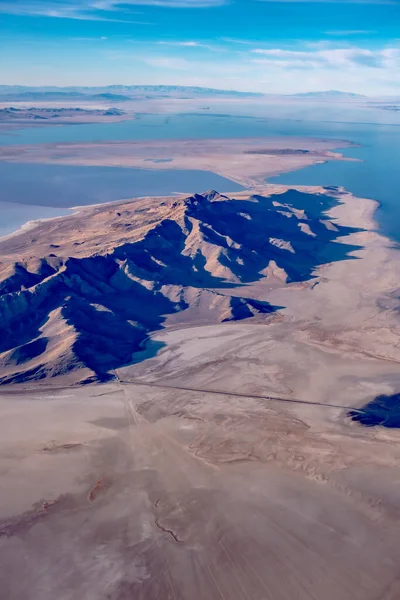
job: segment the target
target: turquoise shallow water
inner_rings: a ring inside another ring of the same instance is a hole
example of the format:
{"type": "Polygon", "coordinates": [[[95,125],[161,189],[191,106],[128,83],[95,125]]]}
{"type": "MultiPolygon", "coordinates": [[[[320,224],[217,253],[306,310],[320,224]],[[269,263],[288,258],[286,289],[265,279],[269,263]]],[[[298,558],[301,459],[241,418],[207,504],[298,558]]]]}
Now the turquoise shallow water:
{"type": "MultiPolygon", "coordinates": [[[[323,120],[321,111],[314,114],[309,112],[301,119],[288,119],[242,116],[202,114],[170,115],[142,115],[139,119],[120,123],[37,127],[28,128],[0,135],[0,145],[90,141],[201,138],[226,138],[256,136],[260,137],[279,136],[312,137],[347,140],[360,144],[359,148],[344,149],[344,154],[362,160],[358,162],[334,161],[279,176],[269,181],[287,184],[320,185],[341,185],[357,196],[375,198],[382,205],[376,214],[377,222],[383,233],[400,242],[400,124],[385,125],[369,123],[335,122],[323,120]]],[[[130,192],[130,187],[119,196],[119,177],[113,178],[106,167],[98,167],[105,172],[98,175],[99,186],[95,200],[89,186],[96,185],[95,178],[72,169],[91,169],[87,167],[67,167],[71,170],[68,179],[59,178],[59,202],[56,206],[62,206],[111,200],[137,195],[170,193],[174,191],[200,192],[212,187],[224,191],[236,191],[232,183],[225,187],[223,181],[199,178],[198,172],[167,172],[163,171],[155,172],[143,182],[140,193],[130,192]],[[83,181],[82,177],[91,183],[85,187],[86,201],[65,204],[65,195],[83,181]],[[173,181],[168,179],[172,174],[173,181]]],[[[48,185],[48,172],[42,171],[43,165],[34,165],[36,171],[30,190],[37,198],[48,185]]],[[[22,189],[17,183],[18,177],[27,180],[28,174],[27,165],[16,167],[16,172],[8,174],[8,185],[15,189],[22,189]]],[[[10,190],[8,197],[4,197],[4,184],[0,193],[0,201],[15,201],[14,191],[10,190]]],[[[39,204],[49,206],[46,200],[47,193],[43,193],[39,204]]],[[[2,182],[6,169],[0,162],[0,178],[2,182]]],[[[340,112],[336,106],[334,117],[340,118],[340,112]]],[[[118,171],[135,171],[130,168],[118,171]]],[[[53,191],[57,182],[53,180],[53,191]]],[[[343,111],[343,118],[349,114],[343,111]]],[[[128,175],[121,175],[124,181],[128,175]]]]}

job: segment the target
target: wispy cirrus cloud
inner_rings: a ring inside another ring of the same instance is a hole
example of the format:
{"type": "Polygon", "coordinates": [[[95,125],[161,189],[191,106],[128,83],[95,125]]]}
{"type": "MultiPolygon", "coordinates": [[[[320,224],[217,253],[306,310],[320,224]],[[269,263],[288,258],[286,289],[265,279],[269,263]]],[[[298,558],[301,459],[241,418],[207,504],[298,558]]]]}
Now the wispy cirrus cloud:
{"type": "Polygon", "coordinates": [[[339,4],[375,4],[397,5],[399,0],[257,0],[258,2],[269,3],[294,3],[298,4],[302,3],[313,4],[326,4],[330,3],[339,4]]]}
{"type": "Polygon", "coordinates": [[[185,71],[191,68],[191,63],[183,58],[175,57],[148,57],[143,61],[150,66],[153,67],[171,70],[176,71],[185,71]]]}
{"type": "MultiPolygon", "coordinates": [[[[224,5],[229,3],[229,0],[132,0],[130,1],[128,0],[128,4],[166,7],[179,8],[206,8],[224,5]]],[[[114,3],[116,4],[121,3],[116,1],[114,3]]]]}
{"type": "Polygon", "coordinates": [[[334,89],[365,94],[386,94],[395,93],[400,87],[400,48],[393,42],[390,47],[370,49],[356,47],[325,47],[311,48],[306,45],[290,47],[250,48],[243,48],[242,52],[236,52],[221,54],[218,60],[210,53],[188,53],[183,56],[178,47],[173,55],[154,54],[154,44],[139,53],[132,53],[127,59],[131,69],[136,69],[142,63],[146,79],[165,84],[200,85],[207,87],[232,87],[245,91],[258,91],[266,93],[291,93],[334,89]]]}
{"type": "Polygon", "coordinates": [[[143,24],[150,24],[145,21],[136,20],[132,21],[132,15],[141,14],[136,8],[151,6],[163,8],[210,8],[220,6],[229,2],[231,0],[0,0],[0,13],[19,15],[31,15],[84,20],[102,20],[143,24]]]}
{"type": "Polygon", "coordinates": [[[326,30],[325,35],[334,36],[341,36],[346,37],[350,36],[367,35],[371,35],[377,32],[370,30],[361,30],[363,29],[358,30],[354,29],[355,30],[335,30],[327,31],[326,30]]]}
{"type": "Polygon", "coordinates": [[[349,68],[353,66],[385,69],[386,68],[398,66],[400,69],[400,48],[395,47],[376,50],[372,50],[358,47],[348,47],[344,48],[336,48],[317,50],[289,50],[277,48],[267,49],[255,49],[251,52],[264,58],[252,59],[257,64],[266,64],[270,65],[274,64],[278,67],[285,68],[289,67],[302,69],[305,68],[349,68]]]}
{"type": "Polygon", "coordinates": [[[234,38],[228,37],[220,37],[222,38],[218,38],[222,41],[233,44],[248,45],[254,45],[254,42],[250,41],[252,40],[234,38]]]}
{"type": "Polygon", "coordinates": [[[136,11],[130,11],[128,15],[126,13],[119,16],[108,9],[106,10],[97,5],[97,3],[91,0],[16,0],[12,1],[6,0],[0,0],[0,13],[16,15],[43,16],[57,18],[84,20],[106,21],[136,23],[145,25],[152,24],[136,17],[134,15],[141,14],[136,11]]]}
{"type": "Polygon", "coordinates": [[[87,42],[94,42],[98,41],[103,42],[108,40],[108,37],[104,36],[99,36],[101,37],[76,37],[68,38],[72,41],[87,42]]]}
{"type": "Polygon", "coordinates": [[[209,45],[201,42],[195,41],[158,41],[157,44],[158,45],[177,47],[186,48],[201,48],[205,49],[214,50],[214,46],[209,45]]]}

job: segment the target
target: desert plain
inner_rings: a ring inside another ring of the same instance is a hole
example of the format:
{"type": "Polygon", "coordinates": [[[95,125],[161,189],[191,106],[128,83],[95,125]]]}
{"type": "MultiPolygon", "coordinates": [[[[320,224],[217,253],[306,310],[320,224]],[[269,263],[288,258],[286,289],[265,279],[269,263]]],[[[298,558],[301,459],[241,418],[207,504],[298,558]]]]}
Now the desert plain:
{"type": "MultiPolygon", "coordinates": [[[[1,596],[8,600],[124,600],[133,598],[147,600],[397,600],[400,595],[400,480],[399,475],[400,433],[396,428],[364,427],[349,417],[349,411],[358,410],[379,395],[394,395],[400,388],[398,288],[400,266],[397,248],[377,231],[373,218],[377,205],[374,200],[356,198],[342,189],[304,188],[293,190],[261,182],[261,173],[276,173],[275,158],[265,153],[247,177],[249,153],[237,164],[236,177],[210,158],[203,166],[243,184],[249,191],[222,196],[214,192],[190,197],[144,198],[81,209],[71,216],[42,222],[1,241],[2,317],[10,326],[0,357],[1,472],[0,523],[0,566],[1,596]],[[129,362],[117,337],[127,331],[126,344],[139,344],[129,362]],[[58,305],[45,304],[51,290],[57,290],[58,305]],[[143,322],[138,318],[151,308],[154,320],[143,322]],[[88,319],[74,321],[74,306],[88,319]]],[[[294,168],[292,161],[316,159],[279,149],[279,170],[294,168]]]]}

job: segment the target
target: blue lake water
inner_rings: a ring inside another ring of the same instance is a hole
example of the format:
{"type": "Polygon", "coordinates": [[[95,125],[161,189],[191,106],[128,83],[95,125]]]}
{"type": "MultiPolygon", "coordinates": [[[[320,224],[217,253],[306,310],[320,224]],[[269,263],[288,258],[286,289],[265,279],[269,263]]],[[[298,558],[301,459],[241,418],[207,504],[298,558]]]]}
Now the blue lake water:
{"type": "Polygon", "coordinates": [[[244,187],[211,172],[191,170],[153,170],[116,167],[59,165],[51,164],[19,163],[0,163],[0,201],[62,208],[108,202],[115,200],[148,195],[157,195],[181,193],[218,188],[222,191],[241,191],[244,187]]]}
{"type": "Polygon", "coordinates": [[[144,115],[134,120],[115,123],[104,123],[88,124],[35,126],[0,134],[0,145],[6,146],[24,144],[81,142],[86,141],[92,142],[140,140],[177,139],[229,138],[268,135],[268,126],[269,120],[264,118],[223,115],[181,114],[177,115],[144,115]]]}
{"type": "Polygon", "coordinates": [[[4,202],[0,201],[0,237],[7,235],[15,231],[28,222],[34,220],[58,217],[70,214],[70,211],[64,209],[33,205],[29,205],[17,203],[4,202]]]}
{"type": "MultiPolygon", "coordinates": [[[[347,148],[342,151],[345,156],[359,159],[359,162],[332,161],[297,171],[283,174],[268,181],[272,182],[293,185],[338,185],[344,187],[355,195],[361,197],[372,198],[379,201],[381,205],[375,216],[377,222],[383,233],[400,243],[400,128],[392,125],[344,125],[332,127],[324,124],[324,137],[346,138],[361,145],[359,148],[347,148]]],[[[316,128],[307,128],[308,135],[315,135],[316,128]]],[[[303,127],[297,126],[296,131],[301,131],[303,127]]]]}
{"type": "Polygon", "coordinates": [[[233,192],[243,190],[241,186],[214,173],[202,171],[169,170],[153,170],[113,167],[94,167],[46,164],[22,163],[0,163],[0,236],[5,235],[17,229],[26,222],[30,220],[60,216],[68,213],[67,207],[88,205],[147,195],[168,195],[176,193],[190,193],[200,190],[217,189],[223,192],[233,192]]]}
{"type": "MultiPolygon", "coordinates": [[[[362,162],[335,161],[282,175],[270,181],[293,185],[341,185],[358,196],[374,198],[382,204],[375,216],[383,232],[400,242],[400,122],[390,124],[342,122],[322,120],[323,113],[305,113],[304,108],[298,119],[286,119],[246,116],[199,114],[169,115],[143,115],[135,120],[118,123],[33,127],[0,134],[0,145],[90,141],[201,138],[263,137],[274,136],[316,137],[351,141],[360,144],[359,148],[345,149],[344,154],[361,160],[362,162]]],[[[29,190],[37,202],[42,190],[41,205],[50,206],[45,199],[49,186],[58,206],[67,206],[100,202],[138,195],[171,193],[175,191],[192,192],[213,188],[223,191],[235,191],[234,185],[209,174],[199,172],[159,171],[143,171],[143,181],[139,170],[115,168],[115,177],[109,167],[64,167],[70,169],[68,177],[57,175],[49,182],[50,167],[43,165],[30,165],[37,173],[27,172],[28,164],[23,167],[14,164],[15,172],[6,173],[12,165],[0,164],[0,177],[3,189],[3,177],[7,176],[11,196],[21,192],[24,184],[17,185],[16,180],[21,177],[25,182],[25,190],[29,179],[30,186],[29,190]],[[85,196],[80,202],[75,200],[83,190],[85,196]],[[66,196],[73,198],[66,204],[66,196]],[[54,194],[57,185],[59,192],[54,194]]],[[[10,201],[10,196],[6,198],[2,190],[0,197],[1,201],[10,201]]],[[[335,118],[340,118],[340,111],[336,106],[335,118]]],[[[343,119],[348,118],[349,113],[343,109],[343,119]]],[[[389,115],[393,119],[399,119],[398,115],[389,115]]],[[[377,115],[386,117],[383,110],[377,115]]]]}

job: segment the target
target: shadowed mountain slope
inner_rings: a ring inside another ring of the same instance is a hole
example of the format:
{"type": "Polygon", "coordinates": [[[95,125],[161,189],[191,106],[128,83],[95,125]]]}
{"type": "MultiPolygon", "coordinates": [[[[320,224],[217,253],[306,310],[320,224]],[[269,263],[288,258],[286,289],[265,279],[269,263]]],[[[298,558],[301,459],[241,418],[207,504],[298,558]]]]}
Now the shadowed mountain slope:
{"type": "Polygon", "coordinates": [[[168,325],[169,316],[175,315],[175,323],[210,323],[243,319],[272,312],[277,309],[254,293],[250,284],[265,278],[268,285],[302,281],[312,277],[314,269],[323,263],[344,259],[355,247],[335,241],[353,231],[332,223],[323,214],[338,201],[327,195],[306,194],[290,190],[285,193],[269,197],[257,196],[237,200],[212,192],[187,198],[110,205],[54,222],[0,244],[3,259],[0,265],[0,383],[10,383],[68,374],[78,381],[104,380],[112,376],[113,369],[129,363],[143,347],[150,333],[168,325]]]}

